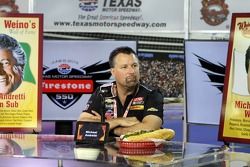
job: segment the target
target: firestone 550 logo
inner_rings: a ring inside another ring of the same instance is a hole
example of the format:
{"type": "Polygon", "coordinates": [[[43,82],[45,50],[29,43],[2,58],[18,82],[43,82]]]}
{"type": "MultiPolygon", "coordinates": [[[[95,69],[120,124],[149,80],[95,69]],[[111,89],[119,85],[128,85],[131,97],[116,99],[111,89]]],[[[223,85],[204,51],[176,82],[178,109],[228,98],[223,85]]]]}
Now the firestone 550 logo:
{"type": "Polygon", "coordinates": [[[97,62],[97,63],[79,68],[72,68],[70,64],[65,63],[59,64],[56,68],[52,68],[45,66],[43,68],[43,83],[42,81],[43,94],[46,94],[51,101],[59,107],[63,109],[67,109],[74,104],[80,99],[83,94],[92,94],[95,88],[103,84],[102,80],[107,80],[111,77],[111,73],[108,72],[109,66],[108,62],[102,63],[97,62]]]}

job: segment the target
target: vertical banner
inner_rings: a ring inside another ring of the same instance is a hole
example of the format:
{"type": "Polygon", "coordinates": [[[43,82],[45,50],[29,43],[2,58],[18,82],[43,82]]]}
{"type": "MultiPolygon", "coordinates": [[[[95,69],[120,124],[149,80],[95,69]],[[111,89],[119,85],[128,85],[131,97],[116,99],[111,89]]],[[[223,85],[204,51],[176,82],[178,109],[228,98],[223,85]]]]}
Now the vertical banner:
{"type": "Polygon", "coordinates": [[[207,124],[218,125],[219,123],[221,107],[223,87],[225,71],[225,67],[227,55],[228,45],[228,41],[189,40],[185,42],[185,67],[186,76],[185,74],[186,94],[186,104],[187,122],[190,123],[207,124]]]}
{"type": "Polygon", "coordinates": [[[41,96],[42,98],[41,89],[42,65],[42,46],[43,14],[10,14],[0,17],[0,130],[13,132],[16,131],[41,131],[41,96]]]}
{"type": "Polygon", "coordinates": [[[233,13],[232,18],[230,37],[227,62],[225,79],[224,82],[223,99],[221,116],[220,120],[219,137],[220,140],[231,142],[250,143],[250,73],[249,69],[250,57],[250,13],[233,13]]]}

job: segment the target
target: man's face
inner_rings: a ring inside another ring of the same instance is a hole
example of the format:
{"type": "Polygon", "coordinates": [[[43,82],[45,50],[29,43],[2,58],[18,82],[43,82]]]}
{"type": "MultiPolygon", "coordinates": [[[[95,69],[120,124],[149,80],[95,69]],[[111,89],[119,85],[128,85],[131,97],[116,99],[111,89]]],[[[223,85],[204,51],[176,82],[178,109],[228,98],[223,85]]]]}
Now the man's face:
{"type": "MultiPolygon", "coordinates": [[[[248,69],[247,78],[247,82],[248,92],[250,95],[250,67],[248,69]]],[[[249,64],[250,65],[250,61],[249,64]]]]}
{"type": "Polygon", "coordinates": [[[20,71],[15,64],[16,64],[16,60],[13,58],[12,53],[11,51],[4,49],[0,49],[0,93],[7,94],[13,91],[21,84],[22,80],[22,75],[20,71]]]}
{"type": "Polygon", "coordinates": [[[126,54],[121,53],[117,55],[114,60],[114,68],[111,69],[111,72],[115,79],[117,84],[118,85],[129,88],[131,88],[135,87],[138,83],[140,78],[139,69],[139,64],[138,60],[134,54],[132,54],[128,55],[126,54]]]}

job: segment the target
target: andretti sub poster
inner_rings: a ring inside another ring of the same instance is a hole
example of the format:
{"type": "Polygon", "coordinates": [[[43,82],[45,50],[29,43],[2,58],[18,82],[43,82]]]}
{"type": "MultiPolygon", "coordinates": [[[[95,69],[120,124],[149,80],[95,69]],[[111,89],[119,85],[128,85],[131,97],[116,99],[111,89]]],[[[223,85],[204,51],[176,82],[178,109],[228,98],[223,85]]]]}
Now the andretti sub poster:
{"type": "Polygon", "coordinates": [[[221,116],[220,120],[219,139],[224,141],[231,142],[250,143],[250,70],[249,66],[250,60],[250,13],[233,13],[232,18],[230,37],[227,62],[225,79],[224,82],[223,99],[221,116]]]}
{"type": "Polygon", "coordinates": [[[43,15],[39,14],[6,14],[0,16],[0,130],[9,132],[22,131],[41,131],[41,96],[42,98],[41,90],[42,58],[42,45],[43,15]]]}

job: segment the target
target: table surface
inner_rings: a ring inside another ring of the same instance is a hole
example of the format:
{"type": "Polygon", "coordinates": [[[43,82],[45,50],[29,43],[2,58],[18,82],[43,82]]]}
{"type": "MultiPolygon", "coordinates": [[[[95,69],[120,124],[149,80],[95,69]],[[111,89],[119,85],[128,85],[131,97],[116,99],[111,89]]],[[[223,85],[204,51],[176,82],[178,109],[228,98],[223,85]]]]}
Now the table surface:
{"type": "Polygon", "coordinates": [[[190,143],[171,141],[167,141],[161,142],[161,145],[157,148],[148,149],[144,148],[130,149],[132,148],[121,148],[119,142],[116,141],[107,143],[103,146],[79,145],[81,146],[75,144],[73,135],[47,135],[25,134],[0,134],[0,162],[6,166],[13,166],[13,162],[19,162],[17,166],[32,164],[29,166],[36,164],[36,167],[45,165],[50,166],[65,166],[74,164],[73,166],[98,166],[149,166],[155,164],[159,166],[204,166],[202,165],[226,166],[233,156],[234,158],[238,156],[228,151],[224,147],[206,144],[190,143]],[[12,161],[14,157],[16,161],[12,161]]]}

